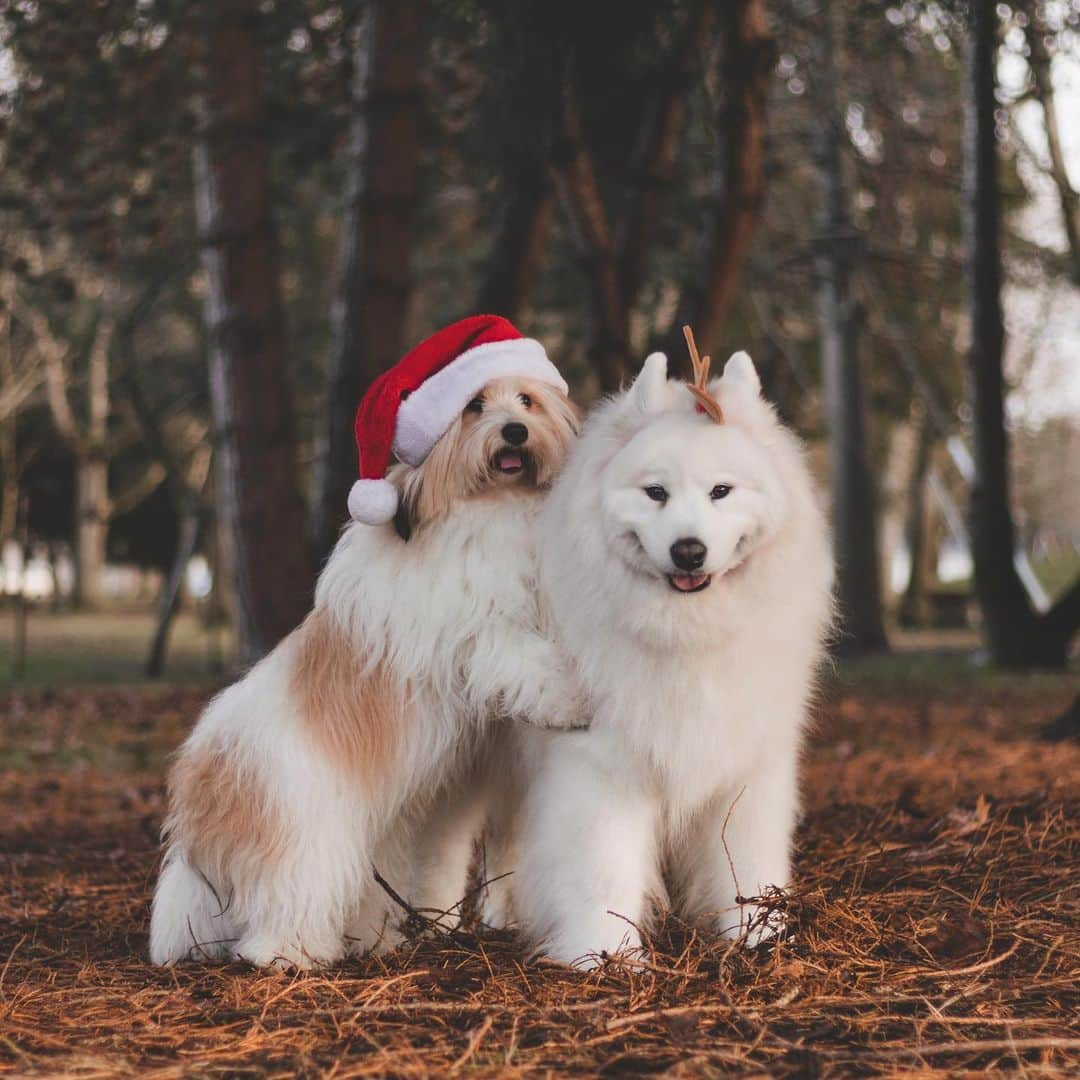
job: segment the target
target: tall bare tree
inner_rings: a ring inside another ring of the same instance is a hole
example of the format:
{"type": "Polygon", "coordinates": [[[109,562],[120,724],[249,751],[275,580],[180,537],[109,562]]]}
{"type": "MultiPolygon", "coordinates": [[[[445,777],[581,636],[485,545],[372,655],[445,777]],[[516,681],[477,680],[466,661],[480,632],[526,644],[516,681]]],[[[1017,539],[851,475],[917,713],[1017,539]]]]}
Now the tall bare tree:
{"type": "Polygon", "coordinates": [[[862,316],[852,283],[857,240],[850,218],[841,141],[844,128],[838,85],[836,18],[837,0],[827,0],[819,29],[817,75],[821,100],[821,118],[817,136],[816,159],[821,195],[817,260],[817,300],[829,441],[833,532],[842,633],[839,649],[848,653],[874,652],[887,647],[882,620],[881,575],[878,544],[876,495],[868,462],[859,344],[862,316]]]}
{"type": "Polygon", "coordinates": [[[343,232],[342,270],[333,315],[334,340],[326,378],[327,400],[325,434],[317,450],[317,493],[312,525],[314,546],[320,560],[329,552],[346,517],[347,495],[358,473],[352,423],[357,403],[374,377],[397,360],[403,348],[413,282],[412,259],[420,106],[420,28],[424,6],[420,0],[372,0],[361,21],[354,50],[353,104],[349,148],[349,192],[343,232]]]}
{"type": "Polygon", "coordinates": [[[967,362],[972,415],[975,473],[971,491],[970,517],[976,588],[988,646],[994,663],[1002,667],[1065,666],[1069,642],[1080,627],[1080,579],[1044,615],[1034,611],[1014,565],[1016,532],[1010,506],[1009,483],[1009,444],[1004,419],[1005,388],[1003,370],[1004,326],[1001,302],[1000,189],[996,123],[995,69],[998,37],[998,18],[994,0],[971,0],[965,102],[965,158],[964,179],[966,272],[972,337],[967,362]]]}
{"type": "Polygon", "coordinates": [[[1068,173],[1060,127],[1058,102],[1052,78],[1051,58],[1047,45],[1047,37],[1050,32],[1045,16],[1045,3],[1028,2],[1026,6],[1028,16],[1025,23],[1025,34],[1034,93],[1042,108],[1049,156],[1049,173],[1058,195],[1067,242],[1072,280],[1080,286],[1080,193],[1074,188],[1068,173]]]}
{"type": "Polygon", "coordinates": [[[40,352],[17,343],[17,321],[13,314],[16,292],[15,275],[9,271],[0,274],[0,550],[6,541],[15,539],[17,530],[21,465],[17,433],[18,420],[21,410],[39,388],[44,378],[44,370],[40,352]]]}
{"type": "Polygon", "coordinates": [[[473,311],[498,314],[516,322],[521,319],[540,270],[556,207],[556,196],[552,173],[552,156],[560,121],[559,107],[566,49],[562,12],[557,5],[535,2],[521,5],[499,19],[500,49],[505,59],[502,81],[496,85],[498,138],[502,147],[502,167],[498,190],[502,205],[496,236],[486,262],[473,311]]]}
{"type": "Polygon", "coordinates": [[[207,281],[206,319],[210,344],[210,381],[216,452],[218,513],[223,536],[229,539],[240,662],[249,662],[266,652],[302,618],[309,604],[313,575],[305,541],[305,509],[297,478],[295,419],[285,351],[285,327],[279,277],[279,252],[272,211],[259,38],[260,5],[257,0],[218,0],[204,8],[206,32],[199,80],[201,113],[194,163],[197,214],[207,281]]]}
{"type": "Polygon", "coordinates": [[[680,346],[681,326],[692,324],[699,347],[704,354],[721,350],[723,329],[737,294],[739,275],[764,204],[766,189],[765,160],[766,118],[769,84],[776,53],[765,0],[735,0],[719,7],[720,29],[723,45],[722,77],[724,98],[722,161],[700,259],[700,266],[684,285],[677,313],[664,343],[672,359],[684,356],[680,346]]]}
{"type": "MultiPolygon", "coordinates": [[[[660,194],[671,179],[685,116],[685,102],[694,74],[693,58],[707,41],[714,14],[713,6],[700,0],[690,6],[683,26],[674,38],[667,61],[641,111],[635,155],[628,173],[632,177],[622,214],[615,218],[605,201],[596,174],[593,157],[584,134],[570,77],[564,84],[561,130],[553,158],[554,181],[590,285],[593,327],[590,358],[602,390],[615,390],[630,369],[630,319],[645,277],[647,261],[656,234],[660,194]]],[[[762,0],[744,0],[759,6],[762,0]]]]}

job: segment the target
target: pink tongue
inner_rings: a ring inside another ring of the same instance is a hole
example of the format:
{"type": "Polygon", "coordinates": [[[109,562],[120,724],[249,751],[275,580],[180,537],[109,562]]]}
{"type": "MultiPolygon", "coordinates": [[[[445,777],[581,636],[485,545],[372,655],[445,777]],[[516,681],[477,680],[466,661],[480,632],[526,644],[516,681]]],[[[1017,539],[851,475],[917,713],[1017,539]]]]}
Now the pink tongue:
{"type": "Polygon", "coordinates": [[[501,470],[508,471],[522,468],[522,459],[519,453],[505,452],[499,455],[498,465],[501,470]]]}
{"type": "Polygon", "coordinates": [[[686,574],[674,574],[671,580],[680,591],[690,591],[701,585],[707,575],[701,574],[696,575],[686,574]]]}

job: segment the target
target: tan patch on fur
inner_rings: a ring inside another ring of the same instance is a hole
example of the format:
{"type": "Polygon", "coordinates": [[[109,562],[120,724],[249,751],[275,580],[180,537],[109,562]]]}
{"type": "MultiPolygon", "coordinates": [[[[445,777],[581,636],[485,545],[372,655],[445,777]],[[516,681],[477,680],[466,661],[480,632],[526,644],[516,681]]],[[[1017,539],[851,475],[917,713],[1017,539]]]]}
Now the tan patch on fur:
{"type": "MultiPolygon", "coordinates": [[[[228,880],[228,865],[238,857],[251,858],[261,863],[276,859],[282,848],[281,823],[259,780],[231,753],[219,746],[184,751],[170,771],[168,782],[170,812],[164,832],[184,849],[188,861],[212,881],[228,880]]],[[[228,898],[218,897],[224,906],[228,898]]]]}
{"type": "Polygon", "coordinates": [[[368,671],[345,633],[335,625],[327,611],[317,610],[310,615],[298,632],[300,640],[291,682],[307,730],[329,758],[350,774],[371,783],[385,776],[396,749],[402,704],[383,663],[368,671]]]}

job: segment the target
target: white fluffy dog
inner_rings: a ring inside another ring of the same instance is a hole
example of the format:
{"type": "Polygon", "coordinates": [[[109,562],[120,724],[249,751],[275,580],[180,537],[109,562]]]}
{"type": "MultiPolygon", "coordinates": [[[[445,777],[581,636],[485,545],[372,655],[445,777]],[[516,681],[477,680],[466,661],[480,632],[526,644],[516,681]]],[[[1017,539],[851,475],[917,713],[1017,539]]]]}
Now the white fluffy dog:
{"type": "MultiPolygon", "coordinates": [[[[563,647],[574,659],[593,712],[590,730],[558,734],[518,729],[516,758],[524,763],[526,793],[517,818],[517,839],[508,848],[496,825],[487,876],[510,871],[513,912],[536,947],[558,961],[593,966],[601,953],[637,947],[653,901],[669,899],[685,916],[729,936],[764,932],[750,898],[789,883],[791,839],[797,811],[797,767],[807,706],[830,623],[832,567],[827,531],[799,443],[763,399],[751,358],[739,352],[708,389],[667,381],[665,356],[653,354],[631,389],[599,409],[588,422],[542,514],[541,583],[563,647]]],[[[511,917],[505,888],[489,894],[487,914],[495,923],[511,917]]]]}
{"type": "Polygon", "coordinates": [[[535,587],[534,535],[543,492],[561,465],[576,430],[576,413],[564,394],[550,383],[516,376],[487,381],[418,467],[398,466],[390,477],[401,495],[396,526],[353,523],[343,534],[321,576],[311,617],[242,679],[210,702],[170,772],[166,854],[153,905],[150,947],[153,962],[240,957],[256,964],[309,968],[375,945],[384,931],[388,901],[373,879],[373,864],[417,905],[446,909],[463,897],[476,812],[461,792],[494,719],[507,716],[563,724],[572,690],[553,644],[543,634],[535,587]]]}

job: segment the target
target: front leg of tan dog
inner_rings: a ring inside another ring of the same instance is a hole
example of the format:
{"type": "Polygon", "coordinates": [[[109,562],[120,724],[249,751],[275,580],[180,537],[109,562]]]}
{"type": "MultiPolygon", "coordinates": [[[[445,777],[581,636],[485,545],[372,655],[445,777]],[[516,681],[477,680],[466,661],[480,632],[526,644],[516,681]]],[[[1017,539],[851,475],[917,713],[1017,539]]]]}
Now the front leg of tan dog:
{"type": "Polygon", "coordinates": [[[542,727],[565,729],[578,729],[588,726],[589,720],[587,705],[571,665],[552,640],[535,631],[514,628],[500,636],[490,667],[492,699],[498,702],[501,713],[516,720],[542,727]]]}

